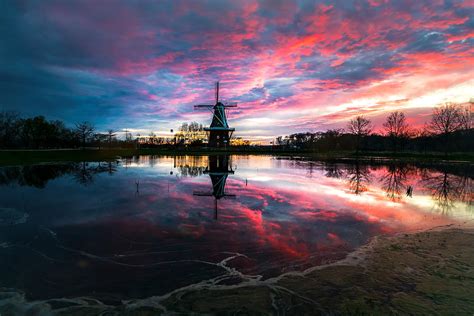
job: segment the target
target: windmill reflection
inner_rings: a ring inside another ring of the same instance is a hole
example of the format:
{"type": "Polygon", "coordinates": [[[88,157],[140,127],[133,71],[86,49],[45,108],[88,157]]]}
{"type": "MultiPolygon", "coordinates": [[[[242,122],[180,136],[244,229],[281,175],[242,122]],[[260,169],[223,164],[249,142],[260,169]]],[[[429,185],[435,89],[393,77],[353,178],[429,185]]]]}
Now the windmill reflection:
{"type": "Polygon", "coordinates": [[[215,219],[217,219],[218,213],[218,200],[225,198],[235,198],[235,194],[227,194],[225,190],[226,181],[229,174],[234,174],[234,171],[232,170],[231,161],[228,155],[213,155],[208,157],[208,166],[203,173],[205,174],[209,174],[212,184],[212,192],[193,191],[193,195],[198,196],[214,196],[214,201],[215,219]]]}

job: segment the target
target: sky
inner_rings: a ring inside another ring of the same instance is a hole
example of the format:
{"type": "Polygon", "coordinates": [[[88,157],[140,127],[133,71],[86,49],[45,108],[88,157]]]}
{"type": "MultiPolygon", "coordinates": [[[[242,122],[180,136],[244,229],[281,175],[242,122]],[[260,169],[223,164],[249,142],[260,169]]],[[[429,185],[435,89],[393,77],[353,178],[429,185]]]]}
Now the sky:
{"type": "Polygon", "coordinates": [[[193,104],[214,102],[214,81],[221,81],[221,96],[224,101],[237,102],[239,107],[229,113],[229,125],[236,128],[236,136],[267,142],[276,136],[305,131],[321,131],[331,128],[343,128],[351,118],[357,115],[366,115],[379,128],[388,112],[398,110],[405,112],[411,125],[418,128],[428,121],[433,108],[447,102],[468,103],[474,96],[474,1],[403,0],[333,1],[229,1],[222,0],[122,1],[49,1],[0,0],[0,110],[14,110],[25,116],[43,115],[50,119],[59,119],[70,125],[82,121],[90,121],[100,130],[129,130],[134,133],[168,135],[183,122],[196,121],[207,126],[211,120],[211,112],[193,110],[193,104]]]}

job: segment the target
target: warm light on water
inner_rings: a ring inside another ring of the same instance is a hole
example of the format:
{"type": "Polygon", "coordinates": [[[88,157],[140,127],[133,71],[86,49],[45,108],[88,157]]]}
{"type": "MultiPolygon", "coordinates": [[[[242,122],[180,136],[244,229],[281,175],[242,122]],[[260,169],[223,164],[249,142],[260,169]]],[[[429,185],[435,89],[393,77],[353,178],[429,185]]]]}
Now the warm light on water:
{"type": "Polygon", "coordinates": [[[406,232],[450,224],[461,224],[474,219],[472,169],[468,166],[454,166],[370,165],[362,163],[325,163],[266,156],[200,157],[142,157],[114,162],[63,164],[0,168],[0,279],[3,286],[25,291],[28,297],[39,299],[55,297],[90,295],[109,299],[140,298],[163,294],[180,287],[218,276],[224,276],[220,282],[239,282],[239,277],[229,273],[226,266],[235,268],[244,275],[261,275],[265,278],[339,259],[365,243],[373,236],[406,232]],[[238,254],[222,268],[221,260],[238,254]],[[411,197],[407,190],[412,187],[411,197]]]}

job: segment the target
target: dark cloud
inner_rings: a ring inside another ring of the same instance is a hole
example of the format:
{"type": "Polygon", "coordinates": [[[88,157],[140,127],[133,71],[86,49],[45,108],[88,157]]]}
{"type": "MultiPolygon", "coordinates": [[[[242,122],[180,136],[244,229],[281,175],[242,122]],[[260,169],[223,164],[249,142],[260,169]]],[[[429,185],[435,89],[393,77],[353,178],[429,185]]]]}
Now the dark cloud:
{"type": "MultiPolygon", "coordinates": [[[[193,102],[212,100],[212,83],[218,79],[223,81],[223,89],[230,87],[226,97],[254,106],[257,101],[263,107],[288,99],[309,98],[311,93],[341,89],[352,89],[389,76],[391,69],[406,67],[404,60],[422,53],[441,53],[454,58],[462,59],[472,47],[472,35],[474,27],[473,8],[467,2],[449,1],[436,5],[429,1],[399,1],[386,3],[382,1],[182,1],[25,1],[5,1],[0,4],[0,106],[30,115],[42,114],[71,123],[89,118],[102,128],[124,123],[150,129],[150,117],[156,116],[153,121],[167,121],[171,124],[188,117],[193,102]]],[[[417,66],[412,60],[411,67],[417,66]]]]}
{"type": "Polygon", "coordinates": [[[442,51],[449,45],[446,41],[446,37],[444,34],[437,32],[430,32],[426,33],[424,32],[417,35],[415,40],[408,44],[404,49],[404,51],[409,52],[417,52],[438,51],[442,51]]]}

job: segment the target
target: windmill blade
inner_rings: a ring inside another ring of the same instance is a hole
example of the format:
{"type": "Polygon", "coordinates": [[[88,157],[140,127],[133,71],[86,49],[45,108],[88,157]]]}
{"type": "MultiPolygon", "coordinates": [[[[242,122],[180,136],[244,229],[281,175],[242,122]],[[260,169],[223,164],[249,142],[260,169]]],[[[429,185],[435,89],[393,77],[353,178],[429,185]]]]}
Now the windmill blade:
{"type": "Polygon", "coordinates": [[[216,104],[219,102],[219,81],[216,82],[215,94],[216,104]]]}
{"type": "Polygon", "coordinates": [[[214,105],[204,104],[200,104],[198,105],[194,105],[194,108],[205,108],[214,107],[214,105]]]}
{"type": "Polygon", "coordinates": [[[223,105],[225,106],[224,107],[228,108],[229,107],[237,107],[237,103],[227,103],[223,105]]]}

